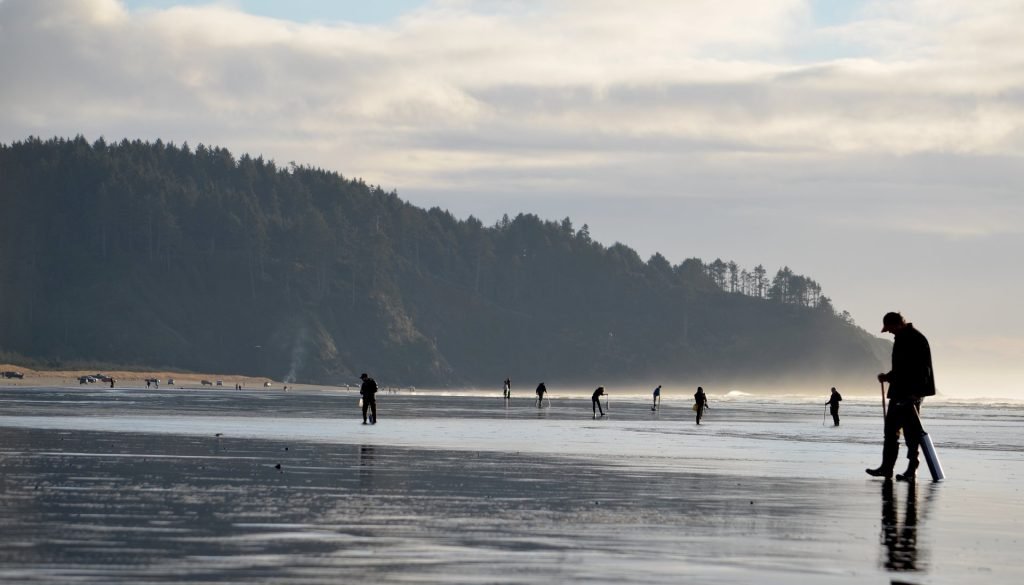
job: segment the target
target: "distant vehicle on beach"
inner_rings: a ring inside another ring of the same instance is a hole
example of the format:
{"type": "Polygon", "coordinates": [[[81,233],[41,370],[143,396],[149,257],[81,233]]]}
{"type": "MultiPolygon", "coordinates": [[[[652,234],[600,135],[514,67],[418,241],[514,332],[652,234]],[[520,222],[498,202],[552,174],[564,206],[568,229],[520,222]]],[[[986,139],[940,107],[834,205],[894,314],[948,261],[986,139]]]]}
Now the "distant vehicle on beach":
{"type": "Polygon", "coordinates": [[[111,378],[109,378],[111,377],[101,373],[98,373],[91,376],[97,380],[104,382],[110,382],[111,378]]]}
{"type": "Polygon", "coordinates": [[[264,387],[270,387],[273,385],[269,381],[264,383],[264,387]]]}
{"type": "Polygon", "coordinates": [[[221,380],[217,380],[216,382],[216,386],[223,386],[223,381],[221,380]]]}
{"type": "Polygon", "coordinates": [[[176,381],[172,378],[168,378],[166,383],[169,385],[173,385],[175,382],[176,381]]]}
{"type": "Polygon", "coordinates": [[[205,380],[201,380],[201,385],[211,385],[212,387],[212,382],[204,379],[205,380]]]}
{"type": "Polygon", "coordinates": [[[98,380],[95,377],[91,376],[80,376],[79,379],[80,384],[94,383],[98,380]]]}
{"type": "Polygon", "coordinates": [[[2,375],[6,378],[13,378],[22,379],[24,378],[24,374],[20,372],[14,371],[5,371],[2,375]]]}

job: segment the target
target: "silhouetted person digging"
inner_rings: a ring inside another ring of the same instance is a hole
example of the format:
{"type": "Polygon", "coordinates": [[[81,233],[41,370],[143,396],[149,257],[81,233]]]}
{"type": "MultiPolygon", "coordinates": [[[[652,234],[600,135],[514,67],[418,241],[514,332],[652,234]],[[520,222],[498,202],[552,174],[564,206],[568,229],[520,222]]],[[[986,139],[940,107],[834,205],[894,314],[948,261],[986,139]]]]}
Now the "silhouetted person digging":
{"type": "Polygon", "coordinates": [[[592,396],[592,410],[595,417],[600,410],[600,416],[605,416],[600,401],[601,396],[605,395],[605,391],[603,387],[598,387],[594,392],[592,396]]]}
{"type": "Polygon", "coordinates": [[[830,413],[834,422],[834,426],[839,426],[840,422],[839,415],[839,402],[842,401],[842,397],[834,386],[831,390],[831,395],[829,400],[826,404],[830,406],[830,413]]]}
{"type": "Polygon", "coordinates": [[[547,392],[546,386],[543,382],[538,385],[536,389],[537,399],[537,407],[542,408],[543,401],[545,393],[547,392]]]}
{"type": "Polygon", "coordinates": [[[900,434],[902,430],[907,448],[908,465],[905,473],[895,475],[898,481],[914,481],[919,463],[919,444],[923,429],[919,415],[920,405],[924,397],[936,394],[930,349],[927,339],[898,313],[891,312],[884,315],[882,332],[894,333],[891,372],[878,374],[878,381],[890,383],[887,395],[889,403],[885,419],[882,463],[878,468],[865,470],[869,475],[891,479],[898,454],[900,434]]]}
{"type": "Polygon", "coordinates": [[[369,422],[376,425],[377,419],[375,397],[378,387],[374,379],[370,377],[365,373],[362,373],[360,377],[362,384],[360,389],[360,393],[362,397],[362,408],[363,424],[367,424],[367,412],[370,408],[370,417],[369,422]]]}

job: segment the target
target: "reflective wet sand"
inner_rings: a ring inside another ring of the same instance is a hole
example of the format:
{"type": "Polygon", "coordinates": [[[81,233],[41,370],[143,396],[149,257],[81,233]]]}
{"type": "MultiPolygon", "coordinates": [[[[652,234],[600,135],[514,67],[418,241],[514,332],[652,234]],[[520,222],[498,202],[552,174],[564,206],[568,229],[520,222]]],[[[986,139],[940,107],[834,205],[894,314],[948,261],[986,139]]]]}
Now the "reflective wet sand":
{"type": "Polygon", "coordinates": [[[589,400],[555,400],[552,408],[539,410],[525,400],[505,409],[499,399],[462,397],[380,396],[381,424],[361,426],[352,394],[300,393],[93,391],[3,389],[0,402],[0,581],[15,583],[398,583],[421,582],[500,583],[890,583],[1018,583],[1024,574],[1017,524],[1024,507],[1019,487],[1024,467],[1019,432],[1022,412],[1006,407],[938,407],[924,413],[951,480],[942,483],[888,484],[865,477],[863,467],[878,463],[880,425],[869,405],[847,408],[841,428],[824,427],[815,405],[757,402],[719,403],[698,428],[681,402],[654,413],[642,402],[612,402],[608,418],[592,420],[589,400]]]}

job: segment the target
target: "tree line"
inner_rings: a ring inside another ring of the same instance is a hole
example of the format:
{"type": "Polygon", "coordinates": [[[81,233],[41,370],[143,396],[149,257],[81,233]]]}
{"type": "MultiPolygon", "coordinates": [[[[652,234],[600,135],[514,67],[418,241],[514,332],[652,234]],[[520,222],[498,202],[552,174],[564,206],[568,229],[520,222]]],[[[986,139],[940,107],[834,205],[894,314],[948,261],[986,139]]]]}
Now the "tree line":
{"type": "Polygon", "coordinates": [[[371,369],[393,383],[453,385],[481,384],[511,376],[567,381],[601,379],[798,370],[814,357],[816,367],[848,372],[867,364],[877,371],[878,341],[836,314],[816,282],[783,267],[770,282],[762,266],[747,271],[730,262],[688,259],[674,265],[659,253],[645,260],[625,244],[604,245],[592,239],[588,225],[575,229],[570,218],[550,222],[528,212],[504,217],[489,227],[473,216],[461,220],[441,208],[421,209],[401,200],[397,193],[336,172],[293,163],[286,165],[213,146],[130,140],[89,142],[82,136],[44,140],[36,137],[0,146],[0,320],[0,349],[51,362],[100,361],[192,370],[225,371],[335,383],[371,369]]]}

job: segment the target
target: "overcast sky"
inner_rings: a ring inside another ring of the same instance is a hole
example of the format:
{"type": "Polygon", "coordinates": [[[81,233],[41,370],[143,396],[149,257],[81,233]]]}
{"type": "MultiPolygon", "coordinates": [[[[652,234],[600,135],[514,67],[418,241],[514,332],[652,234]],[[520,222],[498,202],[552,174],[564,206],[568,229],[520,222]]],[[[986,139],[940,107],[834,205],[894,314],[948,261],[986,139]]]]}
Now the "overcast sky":
{"type": "Polygon", "coordinates": [[[809,1],[636,0],[319,2],[123,0],[0,0],[0,143],[37,136],[125,137],[216,145],[277,160],[322,166],[382,186],[423,207],[439,206],[492,223],[504,213],[532,212],[553,220],[568,216],[607,245],[621,240],[647,257],[658,250],[675,263],[689,257],[732,259],[748,269],[761,262],[772,272],[783,265],[817,280],[839,309],[850,310],[858,324],[877,333],[883,312],[900,309],[932,341],[940,391],[953,396],[1012,396],[1024,377],[1024,269],[1024,36],[1024,0],[809,1]]]}

